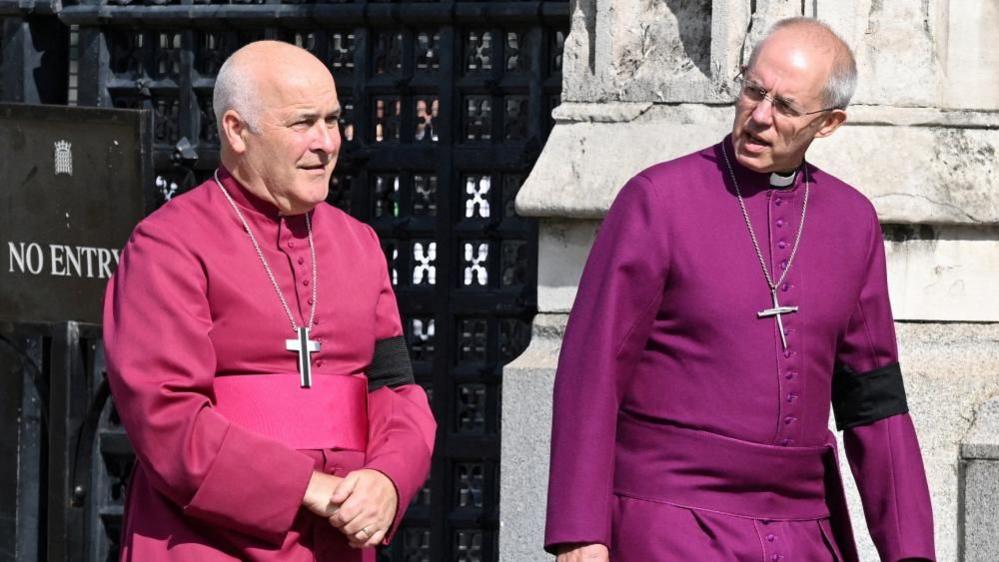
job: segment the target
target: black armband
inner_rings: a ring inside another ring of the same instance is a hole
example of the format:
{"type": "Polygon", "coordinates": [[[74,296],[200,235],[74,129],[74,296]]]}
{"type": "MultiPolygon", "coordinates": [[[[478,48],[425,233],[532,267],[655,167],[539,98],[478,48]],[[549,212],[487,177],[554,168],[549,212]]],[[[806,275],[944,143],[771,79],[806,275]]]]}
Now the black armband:
{"type": "Polygon", "coordinates": [[[399,336],[376,341],[373,358],[370,366],[366,373],[368,380],[368,391],[371,392],[384,386],[395,387],[415,382],[410,358],[404,336],[399,336]]]}
{"type": "Polygon", "coordinates": [[[832,389],[832,403],[837,429],[842,430],[865,425],[894,415],[908,413],[908,407],[900,367],[897,362],[872,371],[858,374],[846,365],[837,365],[834,371],[832,389]]]}

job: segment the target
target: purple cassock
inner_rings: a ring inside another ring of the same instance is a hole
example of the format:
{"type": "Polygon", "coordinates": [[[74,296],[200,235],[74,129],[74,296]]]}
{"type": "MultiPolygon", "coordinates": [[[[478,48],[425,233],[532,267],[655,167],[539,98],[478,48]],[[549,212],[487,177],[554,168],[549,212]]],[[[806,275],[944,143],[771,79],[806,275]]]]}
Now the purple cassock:
{"type": "Polygon", "coordinates": [[[769,176],[739,166],[727,137],[724,142],[763,256],[775,280],[791,265],[776,294],[780,305],[799,309],[782,315],[786,349],[774,317],[757,317],[774,303],[740,208],[720,144],[640,172],[622,189],[603,222],[585,268],[566,331],[556,379],[551,469],[545,549],[566,543],[601,543],[609,546],[611,562],[817,562],[858,560],[837,466],[835,440],[828,428],[830,405],[834,409],[871,533],[883,561],[935,559],[931,505],[918,442],[905,402],[888,294],[882,234],[873,205],[855,189],[809,164],[786,188],[772,188],[769,176]],[[791,256],[802,215],[806,177],[811,186],[798,255],[791,256]]]}

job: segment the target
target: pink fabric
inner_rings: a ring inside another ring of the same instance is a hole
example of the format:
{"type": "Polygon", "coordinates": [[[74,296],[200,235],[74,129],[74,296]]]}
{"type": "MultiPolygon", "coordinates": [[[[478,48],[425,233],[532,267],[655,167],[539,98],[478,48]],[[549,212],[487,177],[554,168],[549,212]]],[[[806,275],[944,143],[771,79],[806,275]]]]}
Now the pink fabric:
{"type": "MultiPolygon", "coordinates": [[[[348,548],[339,532],[302,511],[300,504],[318,457],[327,459],[324,470],[342,473],[363,467],[380,470],[392,480],[399,493],[398,521],[428,473],[435,424],[423,389],[415,385],[379,389],[368,396],[368,420],[357,419],[347,433],[368,430],[365,452],[337,449],[303,450],[235,423],[217,409],[216,375],[251,375],[260,377],[297,372],[297,354],[285,350],[284,343],[294,332],[247,236],[219,189],[209,181],[160,208],[135,229],[106,293],[104,329],[111,387],[118,411],[139,459],[128,488],[121,559],[146,562],[201,560],[314,560],[349,562],[362,560],[362,552],[348,548]]],[[[403,334],[380,242],[372,230],[329,205],[321,205],[312,212],[319,279],[316,319],[311,335],[323,348],[313,355],[313,379],[320,388],[327,377],[362,376],[372,360],[375,341],[403,334]]],[[[222,180],[250,223],[299,324],[309,315],[312,273],[304,216],[279,217],[275,208],[247,193],[225,172],[222,180]]],[[[301,393],[301,399],[322,401],[322,395],[299,387],[296,379],[286,377],[291,386],[281,393],[301,393]]],[[[279,407],[275,395],[268,406],[279,407]]]]}
{"type": "Polygon", "coordinates": [[[216,378],[214,384],[217,411],[232,423],[296,449],[346,449],[365,451],[367,443],[367,379],[360,376],[318,376],[307,393],[300,388],[300,374],[296,373],[261,375],[229,375],[216,378]]]}
{"type": "MultiPolygon", "coordinates": [[[[556,378],[546,548],[565,543],[602,543],[611,547],[614,562],[692,560],[727,561],[794,560],[855,562],[857,557],[837,472],[827,471],[824,477],[831,518],[800,522],[759,513],[750,518],[735,517],[741,493],[758,493],[750,482],[730,481],[730,506],[715,505],[721,513],[625,498],[614,492],[615,474],[658,459],[661,449],[676,446],[670,440],[635,432],[620,420],[624,416],[711,433],[724,438],[789,449],[827,445],[832,373],[837,362],[862,373],[899,361],[886,282],[882,235],[874,207],[859,191],[810,165],[811,191],[801,245],[778,295],[781,304],[801,307],[783,319],[789,347],[785,352],[773,318],[759,319],[756,313],[771,306],[771,298],[718,145],[642,171],[623,187],[603,222],[584,270],[563,341],[556,378]],[[617,451],[627,442],[634,453],[618,461],[617,451]],[[770,524],[780,532],[763,531],[770,524]]],[[[859,483],[871,534],[887,561],[934,558],[931,506],[918,445],[908,413],[845,431],[846,452],[859,483]]],[[[771,189],[768,175],[751,172],[732,161],[767,265],[778,279],[790,259],[804,201],[803,174],[788,189],[771,189]]]]}

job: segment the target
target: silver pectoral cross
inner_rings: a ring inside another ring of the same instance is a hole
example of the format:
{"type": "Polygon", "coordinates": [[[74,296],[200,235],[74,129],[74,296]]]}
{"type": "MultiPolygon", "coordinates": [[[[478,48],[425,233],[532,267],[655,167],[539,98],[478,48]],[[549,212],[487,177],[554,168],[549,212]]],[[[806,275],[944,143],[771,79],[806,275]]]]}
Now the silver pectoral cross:
{"type": "Polygon", "coordinates": [[[309,339],[309,328],[305,327],[297,328],[298,337],[295,339],[290,339],[286,340],[286,350],[298,353],[298,367],[300,374],[302,388],[310,388],[312,383],[311,368],[311,353],[320,351],[320,342],[309,339]]]}
{"type": "Polygon", "coordinates": [[[789,314],[798,312],[798,306],[782,306],[778,303],[776,288],[772,288],[771,291],[773,307],[769,309],[766,309],[757,313],[759,318],[775,317],[784,349],[787,350],[787,342],[782,321],[782,314],[789,314]]]}

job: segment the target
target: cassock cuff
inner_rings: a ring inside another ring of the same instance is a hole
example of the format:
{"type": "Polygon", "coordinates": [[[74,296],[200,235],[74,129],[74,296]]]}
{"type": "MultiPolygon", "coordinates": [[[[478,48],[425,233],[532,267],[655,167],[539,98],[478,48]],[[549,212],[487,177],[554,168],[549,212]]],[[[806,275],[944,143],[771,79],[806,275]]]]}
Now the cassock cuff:
{"type": "Polygon", "coordinates": [[[273,544],[280,544],[298,513],[314,467],[314,460],[304,454],[230,424],[226,434],[215,459],[190,503],[184,507],[184,513],[219,525],[261,538],[273,544]]]}
{"type": "Polygon", "coordinates": [[[391,539],[398,527],[412,499],[423,485],[429,471],[435,430],[436,426],[424,390],[416,385],[407,385],[399,388],[383,388],[369,394],[369,415],[371,422],[369,430],[368,456],[364,468],[377,470],[387,476],[396,488],[398,503],[396,515],[392,524],[386,534],[386,542],[391,539]]]}
{"type": "Polygon", "coordinates": [[[833,377],[832,402],[837,429],[842,430],[869,424],[894,415],[907,413],[908,409],[905,391],[899,364],[896,362],[881,368],[859,374],[846,365],[837,365],[833,377]]]}
{"type": "Polygon", "coordinates": [[[366,373],[368,380],[368,391],[372,392],[382,387],[387,386],[391,388],[415,382],[410,358],[404,337],[397,336],[376,341],[373,358],[370,366],[366,373]]]}

